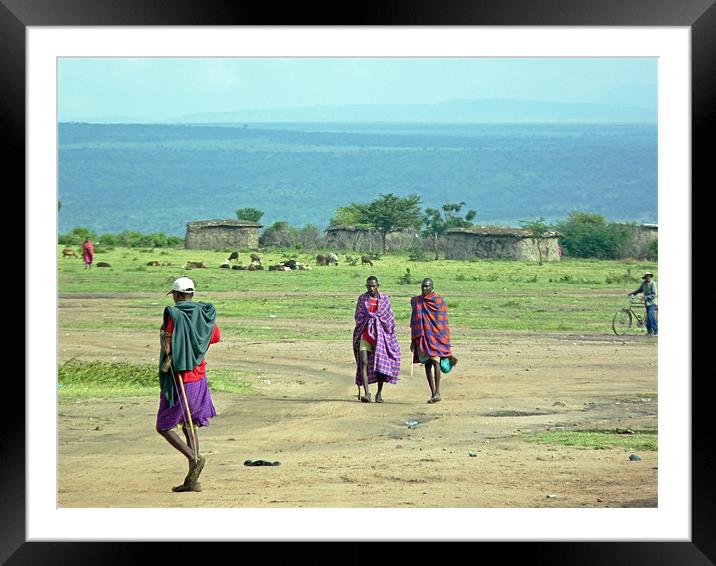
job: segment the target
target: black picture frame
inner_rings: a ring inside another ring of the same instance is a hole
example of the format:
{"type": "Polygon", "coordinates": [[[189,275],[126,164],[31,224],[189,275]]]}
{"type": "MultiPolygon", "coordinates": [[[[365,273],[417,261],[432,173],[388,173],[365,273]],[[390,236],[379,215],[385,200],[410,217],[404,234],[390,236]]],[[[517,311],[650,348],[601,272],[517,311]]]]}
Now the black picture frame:
{"type": "MultiPolygon", "coordinates": [[[[289,3],[278,7],[267,4],[217,0],[200,3],[183,0],[0,0],[0,70],[3,88],[0,104],[5,172],[24,185],[26,97],[25,76],[26,28],[34,26],[69,26],[292,25],[331,25],[580,26],[683,26],[691,28],[692,130],[692,187],[704,192],[715,166],[708,141],[712,134],[716,93],[716,0],[532,0],[487,0],[399,1],[350,5],[289,3]]],[[[30,564],[126,564],[159,551],[159,560],[193,562],[213,559],[232,549],[231,560],[262,559],[277,561],[307,558],[314,562],[373,560],[389,555],[388,543],[338,543],[323,543],[319,552],[302,542],[268,543],[194,543],[187,528],[187,543],[26,542],[25,474],[25,388],[15,375],[6,375],[5,401],[5,431],[0,437],[0,563],[11,565],[30,564]]],[[[671,565],[712,564],[716,561],[715,447],[706,418],[709,413],[708,379],[692,380],[689,374],[669,378],[691,380],[692,402],[692,536],[690,542],[488,542],[454,543],[447,556],[444,545],[430,542],[401,545],[401,559],[440,560],[452,555],[481,561],[497,552],[502,563],[671,565]]]]}

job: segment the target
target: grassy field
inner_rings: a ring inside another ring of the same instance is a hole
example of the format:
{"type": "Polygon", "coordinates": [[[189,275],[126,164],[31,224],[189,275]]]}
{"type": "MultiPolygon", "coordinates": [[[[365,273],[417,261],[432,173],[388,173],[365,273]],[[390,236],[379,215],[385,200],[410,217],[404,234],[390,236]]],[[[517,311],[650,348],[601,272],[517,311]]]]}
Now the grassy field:
{"type": "MultiPolygon", "coordinates": [[[[227,251],[204,251],[177,249],[139,249],[119,248],[96,252],[93,269],[86,270],[81,260],[61,258],[61,245],[58,251],[58,279],[60,296],[111,296],[118,308],[111,315],[112,328],[141,331],[156,330],[162,309],[172,301],[165,294],[175,277],[190,276],[198,287],[196,299],[215,303],[224,335],[249,340],[345,340],[346,327],[352,325],[356,297],[364,291],[367,275],[376,275],[391,300],[400,332],[408,332],[410,315],[410,297],[418,294],[423,277],[432,277],[436,290],[446,298],[453,335],[471,339],[492,331],[610,333],[613,313],[626,302],[626,293],[639,287],[641,273],[647,269],[657,274],[657,264],[631,261],[566,260],[542,264],[504,260],[452,261],[411,261],[406,254],[389,254],[374,262],[374,267],[350,264],[345,253],[339,255],[339,266],[316,267],[315,253],[278,250],[261,254],[265,266],[290,258],[314,266],[310,271],[271,272],[266,270],[253,272],[218,268],[228,255],[227,251]],[[187,261],[203,261],[206,269],[183,269],[187,261]],[[112,268],[96,268],[97,261],[109,262],[112,268]],[[160,266],[146,266],[149,261],[158,261],[160,266]]],[[[157,367],[149,365],[69,360],[59,368],[60,400],[91,397],[156,395],[157,367]]],[[[251,387],[235,372],[213,370],[212,389],[251,395],[251,387]]],[[[107,327],[107,318],[64,317],[60,312],[59,329],[99,330],[107,327]]],[[[249,251],[242,251],[238,263],[248,263],[249,251]]]]}
{"type": "MultiPolygon", "coordinates": [[[[315,252],[274,251],[261,253],[264,265],[291,258],[313,266],[312,271],[271,272],[267,270],[253,272],[218,268],[228,255],[227,251],[216,251],[118,248],[95,253],[95,261],[107,261],[113,267],[86,270],[81,260],[58,257],[59,294],[111,294],[119,300],[132,298],[128,316],[112,322],[121,328],[138,329],[156,326],[158,306],[171,303],[164,294],[175,278],[184,275],[191,277],[197,285],[196,299],[214,303],[221,318],[237,320],[275,319],[297,323],[289,326],[274,325],[261,331],[260,326],[238,324],[228,331],[244,336],[260,335],[273,339],[335,339],[343,336],[329,325],[307,337],[301,331],[300,321],[352,321],[356,297],[365,290],[365,279],[369,274],[379,277],[382,291],[390,296],[398,324],[409,324],[410,297],[419,294],[421,279],[432,277],[435,288],[447,301],[451,324],[469,333],[487,330],[609,332],[613,313],[626,302],[626,294],[638,287],[642,272],[650,269],[658,280],[657,264],[647,262],[582,260],[570,259],[542,264],[506,260],[440,261],[411,261],[406,254],[390,254],[375,262],[373,267],[348,264],[345,254],[339,254],[339,266],[315,267],[315,252]],[[208,268],[185,270],[182,266],[188,261],[202,261],[208,268]],[[149,261],[159,261],[158,267],[146,266],[149,261]]],[[[104,321],[78,321],[82,328],[101,328],[104,321]]],[[[248,263],[248,252],[240,252],[239,263],[248,263]]]]}

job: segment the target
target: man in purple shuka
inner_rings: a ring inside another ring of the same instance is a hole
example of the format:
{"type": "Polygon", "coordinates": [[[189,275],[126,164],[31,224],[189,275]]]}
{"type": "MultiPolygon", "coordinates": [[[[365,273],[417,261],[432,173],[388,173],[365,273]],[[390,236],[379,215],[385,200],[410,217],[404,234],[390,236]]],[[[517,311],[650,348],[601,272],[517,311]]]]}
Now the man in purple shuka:
{"type": "Polygon", "coordinates": [[[355,312],[356,323],[353,335],[353,350],[357,365],[355,382],[358,387],[363,386],[364,394],[359,396],[361,402],[371,403],[370,383],[377,383],[378,390],[374,402],[383,403],[382,390],[384,382],[397,383],[400,367],[400,348],[396,335],[396,325],[388,294],[378,292],[379,282],[375,276],[369,276],[366,282],[367,291],[358,297],[355,312]]]}

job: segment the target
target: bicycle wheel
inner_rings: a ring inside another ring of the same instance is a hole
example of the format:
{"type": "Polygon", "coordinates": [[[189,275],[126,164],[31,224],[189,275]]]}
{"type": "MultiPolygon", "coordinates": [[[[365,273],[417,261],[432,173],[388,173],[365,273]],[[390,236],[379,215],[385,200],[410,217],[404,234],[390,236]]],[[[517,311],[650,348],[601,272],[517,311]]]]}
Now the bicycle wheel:
{"type": "Polygon", "coordinates": [[[615,334],[619,336],[623,335],[630,329],[632,322],[632,317],[631,312],[627,309],[621,309],[614,315],[612,323],[612,328],[615,334]]]}

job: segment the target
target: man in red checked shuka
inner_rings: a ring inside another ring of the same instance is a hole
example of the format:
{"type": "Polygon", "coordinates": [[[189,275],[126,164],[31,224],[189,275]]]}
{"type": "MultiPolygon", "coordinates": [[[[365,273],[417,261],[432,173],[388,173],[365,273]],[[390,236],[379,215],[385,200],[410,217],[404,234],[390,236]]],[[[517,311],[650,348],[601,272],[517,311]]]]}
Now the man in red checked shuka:
{"type": "Polygon", "coordinates": [[[411,351],[413,351],[413,363],[424,363],[426,375],[431,392],[431,397],[426,403],[436,403],[440,401],[441,360],[446,359],[455,364],[457,359],[452,356],[447,308],[444,299],[433,290],[433,281],[427,278],[422,281],[421,288],[421,295],[411,298],[411,351]]]}
{"type": "Polygon", "coordinates": [[[209,426],[209,419],[217,416],[206,378],[206,363],[205,356],[210,344],[220,342],[220,331],[216,323],[216,310],[213,304],[193,300],[194,282],[185,276],[174,280],[172,288],[167,294],[172,294],[175,305],[165,307],[161,331],[160,378],[161,393],[156,425],[157,432],[188,459],[189,470],[183,484],[173,487],[174,492],[201,491],[201,486],[198,480],[205,463],[205,457],[200,454],[196,427],[209,426]],[[182,426],[185,442],[173,430],[178,424],[182,426]]]}

